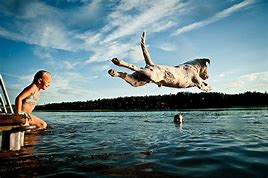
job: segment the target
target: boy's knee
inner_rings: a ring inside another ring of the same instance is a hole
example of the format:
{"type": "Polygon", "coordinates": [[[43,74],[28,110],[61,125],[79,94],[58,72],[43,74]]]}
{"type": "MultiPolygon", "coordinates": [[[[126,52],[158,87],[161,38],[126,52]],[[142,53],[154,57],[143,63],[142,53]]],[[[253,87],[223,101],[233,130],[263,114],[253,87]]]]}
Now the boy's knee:
{"type": "Polygon", "coordinates": [[[44,121],[43,120],[42,127],[44,129],[48,128],[47,127],[47,123],[44,121]]]}
{"type": "Polygon", "coordinates": [[[44,121],[42,120],[37,124],[35,125],[39,128],[37,129],[46,129],[47,127],[47,123],[44,121]]]}

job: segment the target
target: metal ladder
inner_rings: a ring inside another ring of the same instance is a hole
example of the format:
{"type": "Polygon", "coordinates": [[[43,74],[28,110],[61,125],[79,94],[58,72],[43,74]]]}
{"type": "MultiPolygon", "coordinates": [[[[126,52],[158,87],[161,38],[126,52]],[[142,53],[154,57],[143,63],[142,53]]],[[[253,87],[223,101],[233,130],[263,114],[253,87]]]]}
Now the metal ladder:
{"type": "Polygon", "coordinates": [[[7,91],[5,86],[4,81],[1,74],[0,75],[0,84],[2,93],[1,91],[0,94],[0,114],[1,112],[4,113],[14,113],[12,106],[10,102],[10,99],[9,99],[7,91]],[[3,93],[4,99],[2,96],[3,93]]]}

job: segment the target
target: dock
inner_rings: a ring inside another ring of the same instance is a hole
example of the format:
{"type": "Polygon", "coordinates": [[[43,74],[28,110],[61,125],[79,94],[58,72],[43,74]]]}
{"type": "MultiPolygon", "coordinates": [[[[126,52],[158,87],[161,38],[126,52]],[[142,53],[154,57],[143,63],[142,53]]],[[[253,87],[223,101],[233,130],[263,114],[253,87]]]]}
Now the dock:
{"type": "Polygon", "coordinates": [[[18,114],[14,114],[14,112],[5,86],[4,81],[1,74],[0,75],[0,84],[1,88],[0,95],[0,150],[7,150],[16,151],[20,150],[23,145],[24,147],[24,138],[25,128],[21,125],[26,122],[26,116],[18,114]]]}

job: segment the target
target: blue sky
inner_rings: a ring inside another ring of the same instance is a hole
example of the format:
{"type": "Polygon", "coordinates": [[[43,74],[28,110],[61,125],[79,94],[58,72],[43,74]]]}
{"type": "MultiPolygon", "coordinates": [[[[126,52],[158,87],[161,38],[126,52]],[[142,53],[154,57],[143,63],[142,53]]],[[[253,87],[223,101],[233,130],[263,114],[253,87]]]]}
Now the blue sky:
{"type": "Polygon", "coordinates": [[[238,93],[249,91],[258,91],[263,92],[268,91],[268,33],[267,23],[268,2],[264,0],[154,0],[147,1],[139,0],[45,0],[9,1],[1,0],[0,7],[0,71],[5,81],[12,103],[19,92],[31,82],[36,71],[43,69],[50,71],[53,76],[52,86],[42,94],[41,104],[66,101],[81,101],[103,98],[109,98],[131,96],[167,94],[181,92],[200,92],[197,88],[179,89],[161,87],[151,84],[141,87],[135,88],[118,78],[111,78],[107,72],[110,68],[126,72],[132,72],[126,69],[117,67],[110,62],[111,58],[118,57],[123,59],[140,67],[144,67],[144,61],[139,45],[140,37],[143,31],[147,31],[147,44],[152,58],[155,63],[167,65],[176,65],[196,58],[205,57],[212,59],[209,69],[210,78],[206,81],[213,87],[213,92],[238,93]]]}

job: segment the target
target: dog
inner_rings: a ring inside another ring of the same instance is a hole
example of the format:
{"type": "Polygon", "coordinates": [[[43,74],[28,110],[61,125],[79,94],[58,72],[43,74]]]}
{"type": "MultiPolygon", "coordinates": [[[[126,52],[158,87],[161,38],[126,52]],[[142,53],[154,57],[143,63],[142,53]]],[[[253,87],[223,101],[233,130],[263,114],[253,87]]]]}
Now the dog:
{"type": "Polygon", "coordinates": [[[127,68],[135,72],[131,74],[119,72],[111,68],[108,72],[112,77],[120,77],[131,85],[135,87],[143,86],[148,83],[156,83],[159,87],[163,86],[177,88],[182,88],[197,87],[202,90],[207,92],[212,90],[211,86],[210,86],[202,80],[205,80],[209,78],[208,71],[208,65],[210,64],[210,60],[205,58],[199,59],[195,59],[191,61],[186,62],[177,66],[172,66],[158,65],[154,64],[151,58],[147,48],[145,44],[145,40],[146,34],[144,31],[141,37],[141,46],[146,65],[144,68],[138,68],[137,66],[128,63],[118,58],[114,58],[111,60],[115,65],[127,68]]]}

